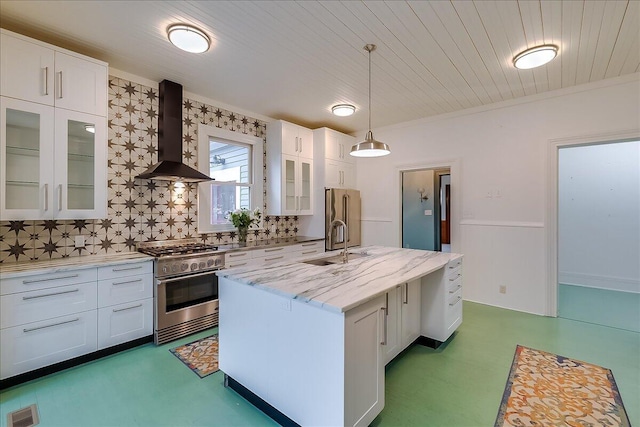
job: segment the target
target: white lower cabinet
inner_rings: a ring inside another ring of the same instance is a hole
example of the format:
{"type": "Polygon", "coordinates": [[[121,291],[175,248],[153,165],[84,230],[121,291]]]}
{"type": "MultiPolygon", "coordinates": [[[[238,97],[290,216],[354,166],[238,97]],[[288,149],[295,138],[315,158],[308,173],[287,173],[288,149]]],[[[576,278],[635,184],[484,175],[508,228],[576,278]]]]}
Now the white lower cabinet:
{"type": "Polygon", "coordinates": [[[0,377],[4,379],[95,351],[97,347],[96,309],[84,312],[68,315],[8,328],[0,330],[0,377]]]}
{"type": "Polygon", "coordinates": [[[150,335],[153,333],[153,298],[145,299],[121,304],[98,309],[98,350],[102,349],[150,335]]]}
{"type": "Polygon", "coordinates": [[[0,281],[0,380],[8,378],[139,338],[152,335],[153,331],[153,260],[135,263],[127,262],[121,264],[99,267],[70,269],[52,273],[35,273],[31,275],[5,278],[0,281]]]}
{"type": "Polygon", "coordinates": [[[385,372],[383,358],[384,326],[384,310],[385,298],[382,296],[363,304],[345,313],[345,425],[350,426],[368,426],[383,409],[385,401],[385,372]]]}
{"type": "Polygon", "coordinates": [[[421,335],[440,342],[445,342],[453,333],[462,322],[462,257],[452,259],[444,268],[422,278],[421,298],[424,309],[421,320],[421,335]]]}
{"type": "Polygon", "coordinates": [[[386,344],[384,348],[385,358],[385,365],[393,359],[401,352],[415,341],[420,335],[420,314],[421,310],[420,285],[420,280],[404,283],[387,292],[386,296],[387,336],[386,344]]]}
{"type": "Polygon", "coordinates": [[[229,252],[225,254],[225,268],[244,267],[242,266],[274,263],[286,261],[299,257],[305,257],[324,252],[324,240],[319,240],[285,246],[268,247],[263,249],[244,250],[229,252]]]}

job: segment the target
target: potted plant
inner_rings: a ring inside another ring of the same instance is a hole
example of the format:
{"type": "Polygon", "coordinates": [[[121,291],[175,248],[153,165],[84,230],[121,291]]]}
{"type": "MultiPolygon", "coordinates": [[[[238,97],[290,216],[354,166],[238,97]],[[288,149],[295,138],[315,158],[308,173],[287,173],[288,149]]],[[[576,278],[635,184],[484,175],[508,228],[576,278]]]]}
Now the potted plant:
{"type": "Polygon", "coordinates": [[[252,224],[258,223],[261,218],[261,211],[257,208],[252,211],[245,208],[241,208],[234,211],[229,211],[228,218],[238,230],[238,240],[241,245],[246,244],[248,230],[252,224]]]}

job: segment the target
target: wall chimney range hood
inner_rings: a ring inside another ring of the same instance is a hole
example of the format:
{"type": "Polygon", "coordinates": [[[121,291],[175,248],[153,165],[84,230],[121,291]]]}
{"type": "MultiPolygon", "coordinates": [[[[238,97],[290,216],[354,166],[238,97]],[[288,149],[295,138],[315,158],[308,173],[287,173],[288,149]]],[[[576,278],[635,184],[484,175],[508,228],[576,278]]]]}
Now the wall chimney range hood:
{"type": "Polygon", "coordinates": [[[182,85],[167,80],[163,80],[159,85],[158,147],[158,163],[151,166],[136,178],[190,182],[200,182],[214,179],[187,165],[182,162],[182,85]]]}

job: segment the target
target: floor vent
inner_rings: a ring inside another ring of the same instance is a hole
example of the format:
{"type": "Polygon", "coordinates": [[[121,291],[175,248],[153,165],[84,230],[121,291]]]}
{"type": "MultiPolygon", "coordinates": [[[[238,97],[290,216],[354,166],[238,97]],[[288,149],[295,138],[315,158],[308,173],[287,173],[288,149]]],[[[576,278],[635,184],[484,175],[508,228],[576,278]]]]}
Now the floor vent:
{"type": "Polygon", "coordinates": [[[39,419],[38,415],[37,406],[34,404],[30,406],[7,414],[7,427],[30,427],[35,426],[39,424],[39,419]]]}

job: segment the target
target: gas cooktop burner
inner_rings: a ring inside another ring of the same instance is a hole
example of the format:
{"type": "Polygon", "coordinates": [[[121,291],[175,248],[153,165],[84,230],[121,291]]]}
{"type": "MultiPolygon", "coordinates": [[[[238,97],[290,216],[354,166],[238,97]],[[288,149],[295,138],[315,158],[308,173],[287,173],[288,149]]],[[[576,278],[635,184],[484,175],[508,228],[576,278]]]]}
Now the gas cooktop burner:
{"type": "Polygon", "coordinates": [[[194,254],[206,252],[210,252],[218,250],[218,246],[213,245],[190,240],[166,241],[142,243],[138,246],[138,251],[153,256],[158,257],[174,255],[194,254]]]}

